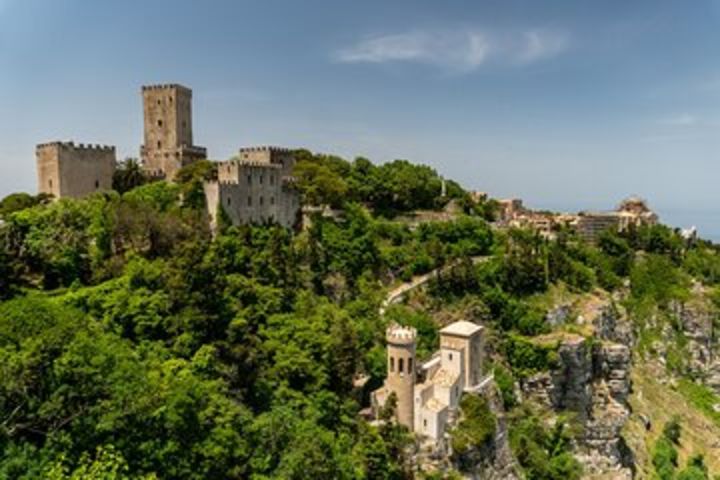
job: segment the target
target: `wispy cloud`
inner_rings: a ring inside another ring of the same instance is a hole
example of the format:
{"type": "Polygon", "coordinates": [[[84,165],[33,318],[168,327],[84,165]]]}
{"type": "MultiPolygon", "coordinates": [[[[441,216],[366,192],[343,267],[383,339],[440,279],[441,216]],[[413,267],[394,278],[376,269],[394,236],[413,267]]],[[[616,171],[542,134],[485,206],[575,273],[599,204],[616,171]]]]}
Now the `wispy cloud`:
{"type": "Polygon", "coordinates": [[[687,113],[682,113],[673,115],[672,115],[659,119],[658,123],[669,126],[691,126],[695,125],[699,123],[699,119],[694,115],[687,113]]]}
{"type": "Polygon", "coordinates": [[[503,35],[492,34],[481,30],[444,31],[417,31],[369,37],[335,52],[335,60],[346,63],[373,63],[410,62],[435,66],[462,72],[471,72],[491,61],[496,61],[511,64],[528,64],[553,57],[565,51],[568,46],[568,37],[558,32],[535,30],[503,35]]]}
{"type": "Polygon", "coordinates": [[[521,63],[531,63],[553,57],[565,51],[568,47],[568,37],[564,33],[549,31],[535,30],[533,31],[524,32],[524,46],[521,50],[518,58],[521,63]]]}

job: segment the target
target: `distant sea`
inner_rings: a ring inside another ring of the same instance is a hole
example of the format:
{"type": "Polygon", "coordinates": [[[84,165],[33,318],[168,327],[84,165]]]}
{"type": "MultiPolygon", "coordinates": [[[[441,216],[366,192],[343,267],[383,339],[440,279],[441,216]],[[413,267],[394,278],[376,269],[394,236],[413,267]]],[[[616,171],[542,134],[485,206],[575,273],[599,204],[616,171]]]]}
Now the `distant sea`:
{"type": "Polygon", "coordinates": [[[658,214],[662,223],[672,227],[687,228],[694,226],[697,228],[699,236],[704,239],[711,240],[716,243],[720,243],[720,209],[717,211],[707,211],[655,208],[658,214]]]}

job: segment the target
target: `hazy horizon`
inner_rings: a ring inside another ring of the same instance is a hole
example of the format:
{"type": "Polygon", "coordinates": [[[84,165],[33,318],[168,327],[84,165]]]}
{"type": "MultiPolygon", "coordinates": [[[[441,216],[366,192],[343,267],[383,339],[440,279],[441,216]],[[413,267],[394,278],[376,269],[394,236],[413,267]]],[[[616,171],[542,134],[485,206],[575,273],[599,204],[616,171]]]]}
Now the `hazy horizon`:
{"type": "Polygon", "coordinates": [[[0,0],[0,153],[0,197],[15,191],[36,192],[34,144],[57,139],[117,145],[119,158],[137,156],[142,134],[141,84],[178,82],[193,88],[195,144],[206,146],[212,159],[225,159],[241,146],[263,144],[302,147],[347,157],[364,156],[378,162],[401,158],[430,165],[467,188],[485,191],[497,197],[519,196],[532,208],[611,210],[626,195],[645,197],[665,222],[679,227],[697,226],[703,236],[720,240],[720,213],[716,206],[717,153],[720,149],[720,1],[656,1],[585,3],[566,1],[449,2],[413,1],[352,3],[341,7],[330,1],[297,2],[217,1],[209,5],[186,1],[128,1],[121,4],[75,0],[0,0]]]}

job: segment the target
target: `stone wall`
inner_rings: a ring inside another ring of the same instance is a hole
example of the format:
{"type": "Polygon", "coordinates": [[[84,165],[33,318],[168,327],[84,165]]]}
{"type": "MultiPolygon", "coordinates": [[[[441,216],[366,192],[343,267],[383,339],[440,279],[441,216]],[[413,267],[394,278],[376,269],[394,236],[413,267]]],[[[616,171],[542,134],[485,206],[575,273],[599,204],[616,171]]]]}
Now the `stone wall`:
{"type": "Polygon", "coordinates": [[[257,223],[274,222],[289,228],[295,226],[300,208],[299,195],[281,176],[282,166],[274,164],[245,164],[237,162],[224,162],[218,166],[218,181],[206,183],[205,188],[208,209],[212,224],[216,226],[220,205],[234,225],[257,223]]]}
{"type": "Polygon", "coordinates": [[[55,198],[72,197],[81,197],[97,191],[112,189],[112,179],[116,164],[116,154],[115,147],[109,146],[77,144],[70,142],[54,142],[37,145],[36,154],[38,181],[38,192],[52,194],[55,198]]]}

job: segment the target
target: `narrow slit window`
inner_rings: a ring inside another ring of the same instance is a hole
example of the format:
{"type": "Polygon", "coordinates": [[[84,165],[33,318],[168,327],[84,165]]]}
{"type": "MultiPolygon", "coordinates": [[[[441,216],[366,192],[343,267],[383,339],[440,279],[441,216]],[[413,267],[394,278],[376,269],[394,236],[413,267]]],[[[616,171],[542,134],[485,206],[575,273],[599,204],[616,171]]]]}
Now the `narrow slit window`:
{"type": "Polygon", "coordinates": [[[394,372],[395,368],[395,366],[394,357],[390,357],[390,372],[394,372]]]}
{"type": "Polygon", "coordinates": [[[408,358],[408,373],[412,373],[413,369],[413,360],[412,358],[408,358]]]}
{"type": "Polygon", "coordinates": [[[398,371],[401,373],[403,373],[404,367],[404,360],[403,358],[399,358],[398,361],[398,371]]]}

